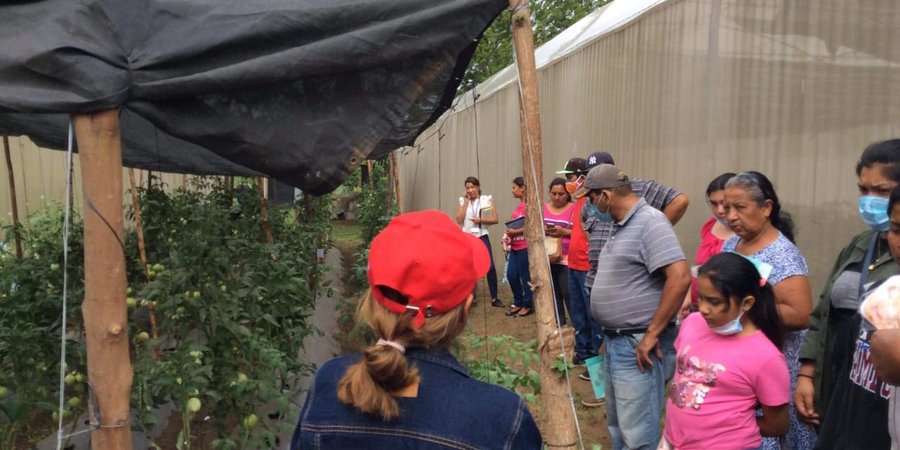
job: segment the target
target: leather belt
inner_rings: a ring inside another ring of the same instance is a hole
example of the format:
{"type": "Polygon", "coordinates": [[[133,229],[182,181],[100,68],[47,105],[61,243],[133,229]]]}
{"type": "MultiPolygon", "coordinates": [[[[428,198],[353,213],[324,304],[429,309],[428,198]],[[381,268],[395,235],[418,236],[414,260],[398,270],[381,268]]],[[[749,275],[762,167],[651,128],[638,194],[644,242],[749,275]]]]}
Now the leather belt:
{"type": "MultiPolygon", "coordinates": [[[[604,327],[603,332],[606,336],[613,337],[632,336],[638,334],[646,333],[649,327],[645,326],[643,327],[613,328],[608,328],[604,327]]],[[[666,327],[666,329],[676,326],[674,322],[670,322],[666,327]]]]}

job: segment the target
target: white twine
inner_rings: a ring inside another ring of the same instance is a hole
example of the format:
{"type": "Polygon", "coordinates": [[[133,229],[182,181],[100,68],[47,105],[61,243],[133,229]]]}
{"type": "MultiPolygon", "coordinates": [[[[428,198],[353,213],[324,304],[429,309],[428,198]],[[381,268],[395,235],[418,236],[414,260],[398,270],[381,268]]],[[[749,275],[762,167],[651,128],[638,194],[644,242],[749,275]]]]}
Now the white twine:
{"type": "MultiPolygon", "coordinates": [[[[563,366],[569,401],[572,412],[578,438],[580,450],[584,450],[584,443],[573,395],[571,383],[570,373],[567,361],[563,366]]],[[[532,139],[527,120],[523,120],[531,169],[532,179],[534,189],[541,189],[537,181],[532,139]]],[[[520,107],[522,110],[522,114],[525,114],[525,102],[523,88],[515,51],[516,45],[515,39],[513,39],[513,52],[514,66],[516,69],[516,78],[520,100],[520,107]]],[[[560,350],[561,357],[564,358],[566,353],[562,335],[562,328],[560,317],[564,312],[560,311],[555,314],[556,318],[557,336],[559,336],[560,350]]],[[[543,248],[543,253],[549,272],[550,268],[549,254],[547,254],[545,245],[543,248]]],[[[553,301],[552,305],[556,311],[556,294],[551,285],[550,290],[553,301]]],[[[541,232],[543,237],[546,233],[544,226],[543,220],[540,220],[541,232]]],[[[536,205],[540,212],[543,205],[536,205]]],[[[516,10],[520,9],[522,4],[518,4],[516,10]]],[[[534,194],[535,198],[539,198],[536,192],[534,194]]],[[[527,6],[527,2],[523,4],[527,6]]]]}

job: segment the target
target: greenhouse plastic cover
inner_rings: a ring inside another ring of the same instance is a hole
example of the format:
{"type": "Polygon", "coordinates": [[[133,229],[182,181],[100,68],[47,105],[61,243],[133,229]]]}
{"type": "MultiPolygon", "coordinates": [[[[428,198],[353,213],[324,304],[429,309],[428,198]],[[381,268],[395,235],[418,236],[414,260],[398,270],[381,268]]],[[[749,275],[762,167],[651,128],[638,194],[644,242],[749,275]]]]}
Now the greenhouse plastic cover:
{"type": "Polygon", "coordinates": [[[317,195],[333,190],[362,160],[379,157],[410,143],[450,106],[463,72],[483,31],[509,2],[503,0],[217,0],[50,0],[33,2],[16,1],[0,6],[0,123],[0,134],[27,135],[43,147],[66,149],[69,114],[121,107],[121,128],[124,165],[143,169],[196,174],[268,175],[317,195]]]}

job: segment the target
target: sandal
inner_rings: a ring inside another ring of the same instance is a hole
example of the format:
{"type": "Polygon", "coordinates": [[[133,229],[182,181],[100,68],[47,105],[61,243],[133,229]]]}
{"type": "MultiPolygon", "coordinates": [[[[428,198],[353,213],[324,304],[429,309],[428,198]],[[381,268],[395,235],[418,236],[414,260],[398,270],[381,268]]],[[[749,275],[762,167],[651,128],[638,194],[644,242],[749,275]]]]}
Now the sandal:
{"type": "Polygon", "coordinates": [[[505,314],[507,316],[517,316],[517,313],[523,308],[519,306],[513,305],[511,305],[508,310],[505,314]]]}
{"type": "Polygon", "coordinates": [[[526,317],[531,315],[535,313],[533,308],[520,308],[520,309],[516,315],[518,317],[526,317]],[[522,311],[525,310],[525,312],[522,311]]]}

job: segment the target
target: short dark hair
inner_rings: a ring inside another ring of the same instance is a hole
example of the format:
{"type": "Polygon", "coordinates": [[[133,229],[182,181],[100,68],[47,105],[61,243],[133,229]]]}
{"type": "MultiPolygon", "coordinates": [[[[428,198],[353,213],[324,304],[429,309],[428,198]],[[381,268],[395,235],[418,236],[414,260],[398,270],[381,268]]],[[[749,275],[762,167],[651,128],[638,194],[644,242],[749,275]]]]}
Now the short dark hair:
{"type": "Polygon", "coordinates": [[[727,181],[736,175],[735,173],[731,172],[727,172],[718,176],[711,181],[707,187],[706,192],[706,196],[709,197],[713,193],[719,191],[724,190],[726,185],[727,181]]]}
{"type": "Polygon", "coordinates": [[[900,139],[891,139],[873,143],[866,147],[859,160],[856,166],[856,173],[859,177],[863,168],[870,168],[877,164],[881,164],[885,165],[884,175],[894,182],[900,183],[900,139]]]}
{"type": "Polygon", "coordinates": [[[520,187],[524,188],[525,186],[525,182],[523,177],[522,176],[518,176],[513,179],[512,182],[513,183],[520,187]]]}
{"type": "Polygon", "coordinates": [[[900,185],[896,185],[891,192],[889,200],[887,212],[889,217],[892,212],[894,207],[900,202],[900,185]]]}
{"type": "Polygon", "coordinates": [[[479,179],[473,176],[470,176],[465,179],[464,184],[469,183],[473,184],[476,187],[480,188],[480,183],[479,179]]]}

